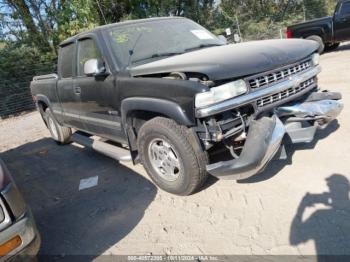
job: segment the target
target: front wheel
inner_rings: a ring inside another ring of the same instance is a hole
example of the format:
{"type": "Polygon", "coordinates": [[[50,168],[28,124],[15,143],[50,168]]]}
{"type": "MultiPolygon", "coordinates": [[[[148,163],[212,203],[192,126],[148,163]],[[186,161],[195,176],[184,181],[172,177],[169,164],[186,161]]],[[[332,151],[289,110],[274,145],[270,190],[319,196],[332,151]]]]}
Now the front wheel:
{"type": "Polygon", "coordinates": [[[57,142],[61,144],[66,144],[70,142],[70,138],[72,134],[71,128],[65,127],[60,125],[55,119],[50,109],[48,108],[47,108],[44,113],[44,119],[53,139],[57,142]]]}
{"type": "Polygon", "coordinates": [[[167,192],[179,195],[189,195],[196,191],[204,182],[208,176],[205,168],[207,161],[207,155],[200,147],[195,137],[188,128],[179,125],[174,121],[166,118],[158,117],[145,123],[141,128],[138,135],[138,149],[141,160],[148,174],[155,184],[167,192]]]}

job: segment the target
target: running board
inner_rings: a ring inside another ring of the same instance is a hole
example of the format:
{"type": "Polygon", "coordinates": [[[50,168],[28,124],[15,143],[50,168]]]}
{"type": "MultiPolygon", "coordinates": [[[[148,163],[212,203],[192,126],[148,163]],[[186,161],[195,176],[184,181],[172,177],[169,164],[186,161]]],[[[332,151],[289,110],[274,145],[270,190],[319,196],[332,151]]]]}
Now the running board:
{"type": "Polygon", "coordinates": [[[108,143],[96,140],[86,136],[75,133],[75,134],[72,135],[71,140],[72,141],[84,146],[87,147],[91,148],[100,153],[101,153],[118,161],[131,161],[132,159],[129,151],[126,149],[116,146],[112,145],[108,143]]]}

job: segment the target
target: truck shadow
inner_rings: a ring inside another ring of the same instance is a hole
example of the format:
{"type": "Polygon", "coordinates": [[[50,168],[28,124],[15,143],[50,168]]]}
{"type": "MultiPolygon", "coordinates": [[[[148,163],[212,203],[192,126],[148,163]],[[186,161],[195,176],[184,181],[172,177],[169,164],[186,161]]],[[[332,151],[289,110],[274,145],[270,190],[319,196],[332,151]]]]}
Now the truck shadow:
{"type": "MultiPolygon", "coordinates": [[[[123,238],[130,233],[143,217],[145,211],[155,197],[157,190],[155,186],[142,176],[106,157],[91,150],[72,145],[59,146],[51,139],[45,138],[2,153],[0,157],[4,160],[17,183],[26,201],[32,210],[42,237],[42,244],[38,259],[44,261],[52,260],[69,259],[68,255],[89,255],[84,260],[91,260],[117,244],[123,238]],[[98,185],[90,188],[79,191],[79,184],[81,179],[88,178],[98,175],[98,185]]],[[[74,257],[75,262],[79,257],[74,257]]]]}
{"type": "Polygon", "coordinates": [[[244,180],[236,181],[239,183],[245,184],[248,183],[256,183],[264,181],[269,179],[273,177],[277,174],[287,165],[291,165],[293,156],[296,151],[305,150],[310,150],[314,149],[319,140],[321,140],[327,137],[334,132],[339,128],[339,124],[337,120],[334,120],[327,128],[323,130],[319,130],[316,134],[315,138],[311,143],[297,144],[291,144],[286,141],[287,143],[285,147],[287,155],[287,159],[283,160],[275,160],[271,161],[263,172],[259,174],[244,180]]]}
{"type": "Polygon", "coordinates": [[[341,45],[335,50],[332,52],[339,52],[343,51],[350,50],[350,44],[349,42],[341,45]]]}

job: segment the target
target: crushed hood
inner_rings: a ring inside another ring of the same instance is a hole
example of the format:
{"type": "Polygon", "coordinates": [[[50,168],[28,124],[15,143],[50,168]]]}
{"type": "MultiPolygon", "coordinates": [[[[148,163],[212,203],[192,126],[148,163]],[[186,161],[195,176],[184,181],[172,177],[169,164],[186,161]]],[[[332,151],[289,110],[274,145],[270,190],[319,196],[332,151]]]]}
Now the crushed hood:
{"type": "Polygon", "coordinates": [[[205,74],[212,80],[221,80],[246,76],[267,71],[293,63],[305,58],[317,50],[318,44],[313,41],[297,39],[290,39],[286,40],[275,40],[257,41],[238,44],[233,44],[202,49],[144,64],[133,67],[129,69],[132,76],[138,76],[174,72],[193,72],[205,74]]]}

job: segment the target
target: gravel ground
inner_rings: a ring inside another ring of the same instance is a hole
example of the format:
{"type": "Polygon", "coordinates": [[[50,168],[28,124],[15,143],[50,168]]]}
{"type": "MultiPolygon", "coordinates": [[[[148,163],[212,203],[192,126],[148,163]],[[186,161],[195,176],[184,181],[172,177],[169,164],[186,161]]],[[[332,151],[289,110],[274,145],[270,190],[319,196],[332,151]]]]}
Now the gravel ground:
{"type": "Polygon", "coordinates": [[[350,204],[349,199],[350,161],[350,124],[349,120],[350,84],[349,64],[350,58],[350,44],[341,46],[338,51],[323,55],[320,62],[324,70],[320,76],[320,85],[325,89],[342,92],[345,107],[340,119],[318,134],[318,141],[312,144],[288,147],[288,160],[272,162],[262,174],[241,182],[209,180],[201,192],[188,197],[176,197],[157,189],[149,180],[142,166],[118,163],[106,157],[77,145],[59,146],[52,141],[38,113],[34,112],[0,122],[0,156],[8,165],[33,212],[42,236],[41,254],[67,255],[72,254],[89,254],[97,257],[103,254],[222,254],[256,255],[277,254],[283,255],[350,254],[350,204]],[[80,180],[98,175],[98,186],[79,191],[80,180]]]}

